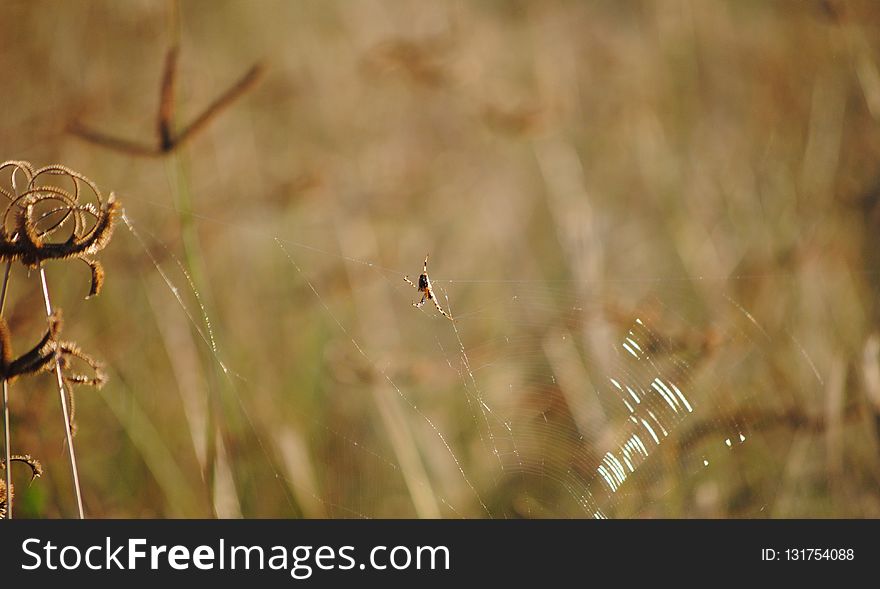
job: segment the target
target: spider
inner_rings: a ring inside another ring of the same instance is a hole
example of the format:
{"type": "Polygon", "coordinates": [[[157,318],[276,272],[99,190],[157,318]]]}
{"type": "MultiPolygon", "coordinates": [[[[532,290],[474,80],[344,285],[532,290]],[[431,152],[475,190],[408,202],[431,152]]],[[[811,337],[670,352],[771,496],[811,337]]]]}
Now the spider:
{"type": "Polygon", "coordinates": [[[442,309],[433,292],[432,285],[427,273],[427,269],[428,255],[426,254],[423,270],[418,279],[418,284],[413,283],[407,276],[404,276],[404,281],[423,293],[422,297],[418,303],[413,303],[413,307],[420,308],[424,305],[426,299],[432,301],[439,312],[452,321],[454,319],[442,309]]]}

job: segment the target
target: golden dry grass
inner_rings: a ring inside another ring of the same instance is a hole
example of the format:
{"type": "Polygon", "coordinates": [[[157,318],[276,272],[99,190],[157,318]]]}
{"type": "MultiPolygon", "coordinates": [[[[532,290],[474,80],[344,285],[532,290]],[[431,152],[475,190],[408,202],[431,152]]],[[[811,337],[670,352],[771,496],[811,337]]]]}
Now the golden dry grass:
{"type": "MultiPolygon", "coordinates": [[[[111,382],[100,392],[79,395],[77,446],[88,516],[531,517],[638,516],[694,517],[879,516],[880,512],[880,361],[878,355],[880,96],[880,12],[874,2],[498,2],[181,2],[178,19],[165,2],[6,2],[0,64],[7,80],[0,117],[5,159],[65,163],[119,194],[134,233],[123,225],[102,258],[108,274],[102,296],[83,305],[76,269],[49,266],[59,306],[76,319],[76,339],[105,362],[111,382]],[[596,469],[627,439],[628,415],[608,381],[622,375],[649,388],[655,372],[685,383],[695,411],[669,421],[669,436],[613,494],[596,469]],[[165,53],[180,42],[174,125],[181,131],[257,62],[263,64],[264,78],[169,155],[148,158],[96,145],[70,133],[72,123],[147,146],[155,145],[165,53]],[[426,252],[431,254],[430,277],[456,322],[411,307],[416,293],[401,277],[417,275],[426,252]],[[633,363],[619,347],[638,317],[648,325],[640,336],[657,363],[633,363]]],[[[49,380],[18,389],[12,399],[14,448],[41,457],[46,472],[38,483],[16,486],[17,515],[39,517],[71,516],[73,507],[61,431],[40,424],[61,422],[49,380]]],[[[39,284],[21,272],[14,277],[9,319],[12,329],[35,334],[43,327],[26,313],[39,284]]]]}

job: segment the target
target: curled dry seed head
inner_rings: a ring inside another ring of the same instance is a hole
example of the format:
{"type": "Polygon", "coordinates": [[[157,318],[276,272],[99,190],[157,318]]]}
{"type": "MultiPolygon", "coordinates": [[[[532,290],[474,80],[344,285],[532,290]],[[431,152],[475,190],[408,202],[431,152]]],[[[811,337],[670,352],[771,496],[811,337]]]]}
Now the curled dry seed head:
{"type": "MultiPolygon", "coordinates": [[[[12,462],[20,462],[27,465],[32,471],[31,481],[43,475],[42,464],[31,456],[26,454],[27,455],[13,455],[10,457],[12,462]]],[[[6,469],[5,461],[0,457],[0,469],[6,469]]]]}
{"type": "Polygon", "coordinates": [[[25,375],[54,371],[57,363],[66,386],[69,403],[69,427],[75,431],[74,417],[75,411],[74,387],[81,385],[101,388],[108,380],[102,365],[80,349],[74,342],[58,340],[62,325],[61,312],[57,309],[49,319],[49,326],[39,342],[27,352],[16,358],[12,351],[10,331],[4,319],[0,316],[0,377],[10,382],[25,375]],[[91,373],[77,371],[76,364],[85,365],[91,373]]]}
{"type": "MultiPolygon", "coordinates": [[[[12,462],[21,462],[30,467],[32,475],[30,480],[32,481],[43,474],[43,470],[40,462],[29,455],[14,455],[10,457],[12,462]]],[[[8,502],[14,498],[14,485],[7,491],[5,480],[0,479],[0,518],[4,518],[6,514],[8,502]]],[[[4,460],[0,458],[0,470],[5,469],[6,465],[4,460]]]]}
{"type": "Polygon", "coordinates": [[[91,273],[91,285],[89,293],[86,298],[90,298],[99,294],[103,286],[105,274],[102,266],[100,262],[83,257],[78,259],[80,259],[89,266],[91,273]]]}
{"type": "Polygon", "coordinates": [[[0,377],[11,382],[21,375],[34,374],[51,367],[56,354],[56,350],[58,346],[57,337],[61,329],[62,323],[60,310],[56,310],[50,318],[47,330],[38,343],[27,352],[15,358],[12,350],[10,330],[4,318],[0,317],[0,358],[0,377]]]}
{"type": "Polygon", "coordinates": [[[62,376],[69,385],[86,385],[100,388],[105,384],[107,377],[102,365],[80,349],[78,345],[69,341],[60,341],[58,338],[63,324],[60,309],[56,309],[49,319],[49,326],[39,342],[27,352],[15,358],[12,350],[10,331],[5,320],[0,316],[0,377],[12,381],[19,376],[54,370],[56,360],[62,371],[62,376]],[[92,375],[74,372],[75,360],[85,364],[91,371],[92,375]]]}
{"type": "Polygon", "coordinates": [[[7,506],[9,499],[8,495],[14,497],[13,489],[10,489],[9,493],[7,493],[6,485],[5,480],[0,479],[0,518],[6,518],[7,506]]]}
{"type": "Polygon", "coordinates": [[[8,161],[0,164],[0,173],[9,170],[9,186],[0,186],[0,203],[4,198],[6,206],[0,226],[0,261],[18,261],[31,268],[39,267],[46,260],[82,259],[91,269],[91,284],[88,297],[94,296],[100,292],[104,276],[102,266],[91,258],[104,248],[112,237],[114,225],[121,212],[121,207],[113,192],[105,199],[95,184],[83,175],[61,165],[51,165],[35,170],[28,162],[8,161]]]}
{"type": "Polygon", "coordinates": [[[0,316],[0,370],[2,370],[5,376],[7,368],[12,362],[13,358],[12,354],[11,337],[7,322],[0,316]]]}
{"type": "Polygon", "coordinates": [[[83,385],[101,388],[107,381],[107,376],[102,364],[83,352],[74,342],[57,342],[58,359],[65,381],[70,385],[83,385]],[[88,366],[91,371],[91,375],[74,372],[74,360],[78,360],[88,366]]]}
{"type": "MultiPolygon", "coordinates": [[[[102,364],[96,361],[90,356],[86,354],[73,342],[55,342],[54,347],[54,356],[61,370],[63,379],[66,385],[65,389],[68,402],[68,425],[72,434],[76,433],[76,427],[75,418],[76,410],[75,387],[82,385],[94,387],[99,389],[103,387],[107,380],[107,376],[102,364]],[[86,364],[91,371],[91,375],[75,371],[76,362],[86,364]]],[[[47,363],[41,369],[51,371],[55,369],[55,363],[47,363]]]]}

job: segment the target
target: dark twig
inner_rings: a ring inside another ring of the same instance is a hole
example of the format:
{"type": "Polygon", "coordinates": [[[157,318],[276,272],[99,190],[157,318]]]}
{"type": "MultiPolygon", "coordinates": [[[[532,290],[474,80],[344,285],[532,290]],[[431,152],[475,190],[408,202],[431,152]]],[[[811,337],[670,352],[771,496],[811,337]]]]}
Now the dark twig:
{"type": "Polygon", "coordinates": [[[162,151],[150,146],[143,145],[135,142],[107,135],[83,126],[79,122],[74,122],[68,126],[68,132],[83,140],[108,149],[134,156],[145,157],[158,157],[164,154],[162,151]]]}
{"type": "Polygon", "coordinates": [[[172,153],[190,140],[240,97],[257,84],[264,70],[262,64],[257,64],[250,68],[244,75],[217,98],[199,115],[179,133],[174,132],[175,96],[177,82],[179,50],[177,46],[172,46],[166,55],[165,66],[160,88],[160,99],[157,117],[157,126],[158,140],[156,146],[150,146],[98,132],[75,121],[67,128],[70,133],[83,140],[106,148],[133,156],[148,157],[159,157],[172,153]]]}
{"type": "Polygon", "coordinates": [[[197,118],[180,132],[174,141],[172,149],[188,141],[215,118],[221,112],[258,83],[264,71],[262,64],[256,64],[240,79],[224,93],[219,97],[197,118]]]}
{"type": "Polygon", "coordinates": [[[167,53],[164,73],[160,90],[160,100],[158,118],[159,152],[170,152],[174,147],[173,117],[174,117],[177,71],[177,63],[179,51],[178,46],[173,46],[167,53]]]}

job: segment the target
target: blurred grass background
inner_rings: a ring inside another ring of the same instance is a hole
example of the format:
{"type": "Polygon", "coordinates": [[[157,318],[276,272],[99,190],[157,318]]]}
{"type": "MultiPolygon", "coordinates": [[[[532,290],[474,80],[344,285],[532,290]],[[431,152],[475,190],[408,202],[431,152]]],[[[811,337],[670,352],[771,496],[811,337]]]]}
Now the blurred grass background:
{"type": "MultiPolygon", "coordinates": [[[[7,80],[0,117],[5,158],[69,165],[120,197],[139,238],[122,225],[102,258],[108,275],[103,295],[86,303],[83,268],[48,267],[68,336],[105,362],[112,381],[101,391],[77,394],[77,445],[86,512],[91,517],[578,517],[601,513],[621,517],[877,517],[880,513],[880,352],[878,300],[880,253],[880,6],[874,2],[513,2],[220,2],[5,2],[0,61],[7,80]],[[658,359],[687,383],[694,409],[614,495],[595,472],[605,454],[626,439],[627,414],[603,392],[614,374],[654,378],[613,352],[638,317],[648,323],[658,359]],[[190,120],[257,61],[265,64],[265,78],[179,151],[161,158],[137,157],[84,142],[67,131],[72,123],[153,145],[165,52],[180,40],[177,123],[190,120]],[[412,309],[416,294],[401,278],[418,275],[425,252],[440,300],[458,318],[454,327],[428,307],[412,309]],[[199,253],[185,249],[188,199],[199,253]],[[184,301],[182,307],[154,264],[154,258],[184,301]]],[[[46,380],[12,388],[13,450],[41,458],[46,476],[17,490],[17,517],[70,517],[74,508],[57,399],[46,380]]],[[[36,278],[14,272],[9,311],[13,332],[37,334],[41,325],[36,278]]]]}

